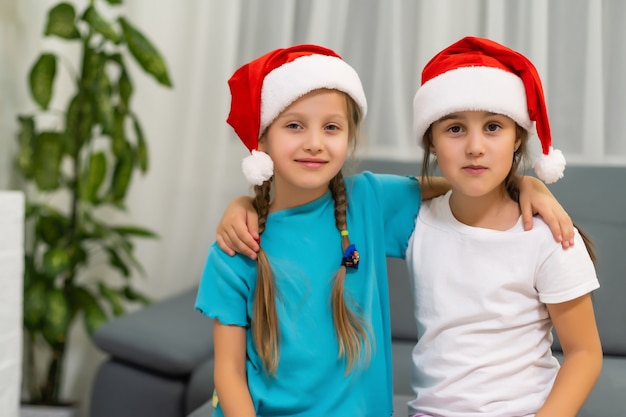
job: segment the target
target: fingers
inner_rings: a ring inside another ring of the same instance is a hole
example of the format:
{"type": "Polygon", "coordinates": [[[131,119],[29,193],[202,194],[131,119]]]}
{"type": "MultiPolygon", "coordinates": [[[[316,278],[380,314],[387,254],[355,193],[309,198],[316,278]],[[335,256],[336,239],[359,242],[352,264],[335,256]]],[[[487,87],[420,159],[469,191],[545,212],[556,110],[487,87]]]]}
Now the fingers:
{"type": "Polygon", "coordinates": [[[255,252],[259,250],[258,242],[260,241],[260,236],[258,232],[259,227],[258,226],[259,221],[258,220],[258,215],[256,211],[246,211],[246,219],[247,219],[246,223],[248,227],[248,231],[253,241],[253,245],[249,247],[255,251],[255,252]]]}
{"type": "Polygon", "coordinates": [[[574,245],[574,226],[570,217],[562,207],[556,207],[550,212],[544,213],[542,216],[544,220],[549,227],[556,241],[560,243],[564,249],[566,249],[574,245]]]}
{"type": "Polygon", "coordinates": [[[249,197],[243,196],[233,200],[226,209],[217,228],[217,232],[216,241],[219,247],[226,253],[232,257],[236,252],[255,260],[257,256],[256,253],[259,249],[258,217],[249,197]]]}
{"type": "Polygon", "coordinates": [[[527,231],[532,229],[533,225],[533,212],[532,207],[529,201],[520,201],[520,206],[522,214],[522,218],[524,229],[527,231]]]}
{"type": "MultiPolygon", "coordinates": [[[[221,236],[224,243],[230,250],[248,257],[254,260],[256,259],[256,253],[259,249],[259,245],[251,233],[249,232],[246,224],[241,222],[237,224],[232,224],[229,228],[225,228],[223,235],[221,236]]],[[[220,245],[218,240],[218,245],[220,245]]]]}
{"type": "Polygon", "coordinates": [[[561,211],[558,216],[560,220],[559,221],[562,239],[561,243],[563,248],[566,249],[569,247],[574,246],[574,226],[573,222],[571,218],[563,208],[561,208],[561,211]]]}
{"type": "Polygon", "coordinates": [[[556,215],[552,212],[546,212],[542,215],[543,221],[547,224],[551,231],[555,240],[563,245],[564,244],[562,234],[561,227],[561,223],[556,215]]]}
{"type": "Polygon", "coordinates": [[[562,247],[566,249],[574,244],[574,226],[570,217],[561,205],[559,204],[545,184],[535,178],[525,176],[520,179],[520,192],[519,201],[523,223],[525,231],[533,228],[533,215],[537,213],[541,216],[550,229],[553,236],[556,241],[562,244],[562,247]]]}
{"type": "Polygon", "coordinates": [[[235,252],[225,240],[223,237],[223,235],[219,233],[219,230],[216,239],[216,241],[221,250],[223,251],[230,256],[234,256],[235,252]]]}
{"type": "Polygon", "coordinates": [[[256,253],[259,249],[258,239],[258,226],[255,221],[254,226],[249,220],[247,224],[240,225],[240,224],[233,226],[231,239],[236,251],[252,259],[256,259],[256,253]]]}
{"type": "Polygon", "coordinates": [[[224,252],[230,256],[234,256],[235,253],[239,253],[254,260],[257,258],[256,253],[259,249],[259,246],[257,242],[247,230],[246,227],[238,230],[234,227],[228,229],[224,228],[219,229],[216,239],[217,244],[224,252]]]}

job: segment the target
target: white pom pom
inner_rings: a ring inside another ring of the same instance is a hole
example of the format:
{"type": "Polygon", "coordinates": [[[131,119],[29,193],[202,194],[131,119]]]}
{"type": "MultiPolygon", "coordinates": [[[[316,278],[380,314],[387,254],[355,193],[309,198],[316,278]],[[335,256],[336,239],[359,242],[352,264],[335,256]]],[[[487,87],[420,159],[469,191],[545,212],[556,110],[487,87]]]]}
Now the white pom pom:
{"type": "Polygon", "coordinates": [[[564,172],[566,164],[566,161],[561,151],[550,147],[548,155],[542,154],[534,161],[534,169],[538,177],[546,183],[549,184],[557,181],[564,176],[564,172]]]}
{"type": "Polygon", "coordinates": [[[253,150],[249,156],[245,157],[242,161],[242,170],[248,182],[253,185],[260,185],[265,181],[271,178],[273,174],[273,162],[269,155],[264,152],[253,150]]]}

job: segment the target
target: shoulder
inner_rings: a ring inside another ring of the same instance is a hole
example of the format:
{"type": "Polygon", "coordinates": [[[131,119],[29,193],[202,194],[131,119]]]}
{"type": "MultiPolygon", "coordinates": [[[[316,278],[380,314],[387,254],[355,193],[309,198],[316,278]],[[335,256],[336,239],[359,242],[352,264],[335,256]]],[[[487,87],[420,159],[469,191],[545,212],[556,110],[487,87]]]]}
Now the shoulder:
{"type": "Polygon", "coordinates": [[[203,275],[207,275],[211,271],[222,277],[238,277],[244,279],[252,275],[256,276],[256,261],[253,260],[241,254],[235,254],[234,256],[230,256],[220,249],[217,243],[213,243],[210,248],[207,257],[205,265],[205,270],[203,275]]]}
{"type": "Polygon", "coordinates": [[[447,223],[450,219],[451,215],[449,205],[449,199],[450,191],[448,193],[423,201],[419,211],[419,218],[421,222],[433,225],[440,222],[447,223]]]}
{"type": "Polygon", "coordinates": [[[539,262],[535,284],[540,296],[540,300],[545,303],[558,303],[570,300],[595,290],[599,287],[595,266],[579,231],[575,228],[575,245],[565,249],[553,239],[551,232],[542,220],[535,219],[533,230],[536,228],[542,232],[542,238],[541,243],[538,247],[539,253],[539,262]]]}
{"type": "Polygon", "coordinates": [[[421,195],[421,189],[417,177],[375,173],[368,171],[364,171],[360,173],[345,178],[345,182],[348,190],[356,193],[369,191],[379,194],[391,194],[407,194],[413,197],[421,195]]]}
{"type": "MultiPolygon", "coordinates": [[[[537,215],[533,217],[533,226],[531,230],[521,232],[523,233],[531,235],[538,244],[541,244],[543,249],[546,250],[560,252],[565,252],[569,249],[563,249],[561,244],[555,240],[551,230],[547,223],[543,219],[541,216],[537,215]]],[[[575,244],[570,252],[582,252],[587,253],[586,247],[578,229],[574,227],[574,232],[575,244]]],[[[524,229],[520,219],[519,228],[524,229]]]]}

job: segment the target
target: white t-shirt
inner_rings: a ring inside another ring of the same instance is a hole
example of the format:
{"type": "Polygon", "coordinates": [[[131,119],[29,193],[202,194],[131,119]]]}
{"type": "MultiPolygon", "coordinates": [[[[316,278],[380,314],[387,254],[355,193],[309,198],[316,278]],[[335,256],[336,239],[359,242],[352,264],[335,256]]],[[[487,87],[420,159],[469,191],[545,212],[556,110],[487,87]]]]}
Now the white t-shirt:
{"type": "Polygon", "coordinates": [[[548,395],[559,367],[551,351],[552,340],[550,318],[545,304],[565,302],[586,294],[599,287],[594,268],[581,237],[576,231],[574,247],[564,250],[554,239],[547,225],[539,218],[535,218],[533,230],[524,232],[521,218],[511,230],[499,231],[468,226],[456,220],[450,210],[448,194],[426,202],[421,207],[407,254],[409,273],[413,278],[415,306],[419,340],[413,350],[412,387],[417,396],[409,405],[412,412],[435,416],[458,417],[480,416],[485,417],[517,417],[534,416],[548,395]]]}

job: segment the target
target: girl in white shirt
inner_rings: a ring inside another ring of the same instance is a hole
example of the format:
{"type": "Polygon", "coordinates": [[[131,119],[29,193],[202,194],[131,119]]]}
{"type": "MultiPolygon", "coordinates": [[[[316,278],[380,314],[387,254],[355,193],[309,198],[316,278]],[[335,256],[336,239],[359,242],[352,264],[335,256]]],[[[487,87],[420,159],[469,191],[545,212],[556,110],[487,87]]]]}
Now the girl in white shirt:
{"type": "Polygon", "coordinates": [[[414,99],[414,125],[417,137],[424,149],[423,175],[427,176],[434,162],[451,185],[449,193],[422,204],[409,246],[407,260],[413,281],[419,340],[413,351],[413,388],[417,397],[408,404],[411,416],[456,417],[482,416],[505,417],[574,417],[586,399],[599,375],[602,363],[602,354],[590,293],[599,286],[586,237],[577,229],[573,248],[564,249],[554,241],[546,224],[538,217],[532,231],[524,232],[518,200],[517,170],[525,156],[528,139],[535,126],[542,145],[542,155],[535,164],[536,174],[546,182],[554,182],[563,176],[565,161],[561,152],[552,148],[549,123],[540,79],[532,63],[521,54],[487,39],[466,37],[444,49],[427,64],[422,73],[422,83],[414,99]],[[561,367],[551,352],[553,325],[561,343],[565,359],[561,367]]]}

